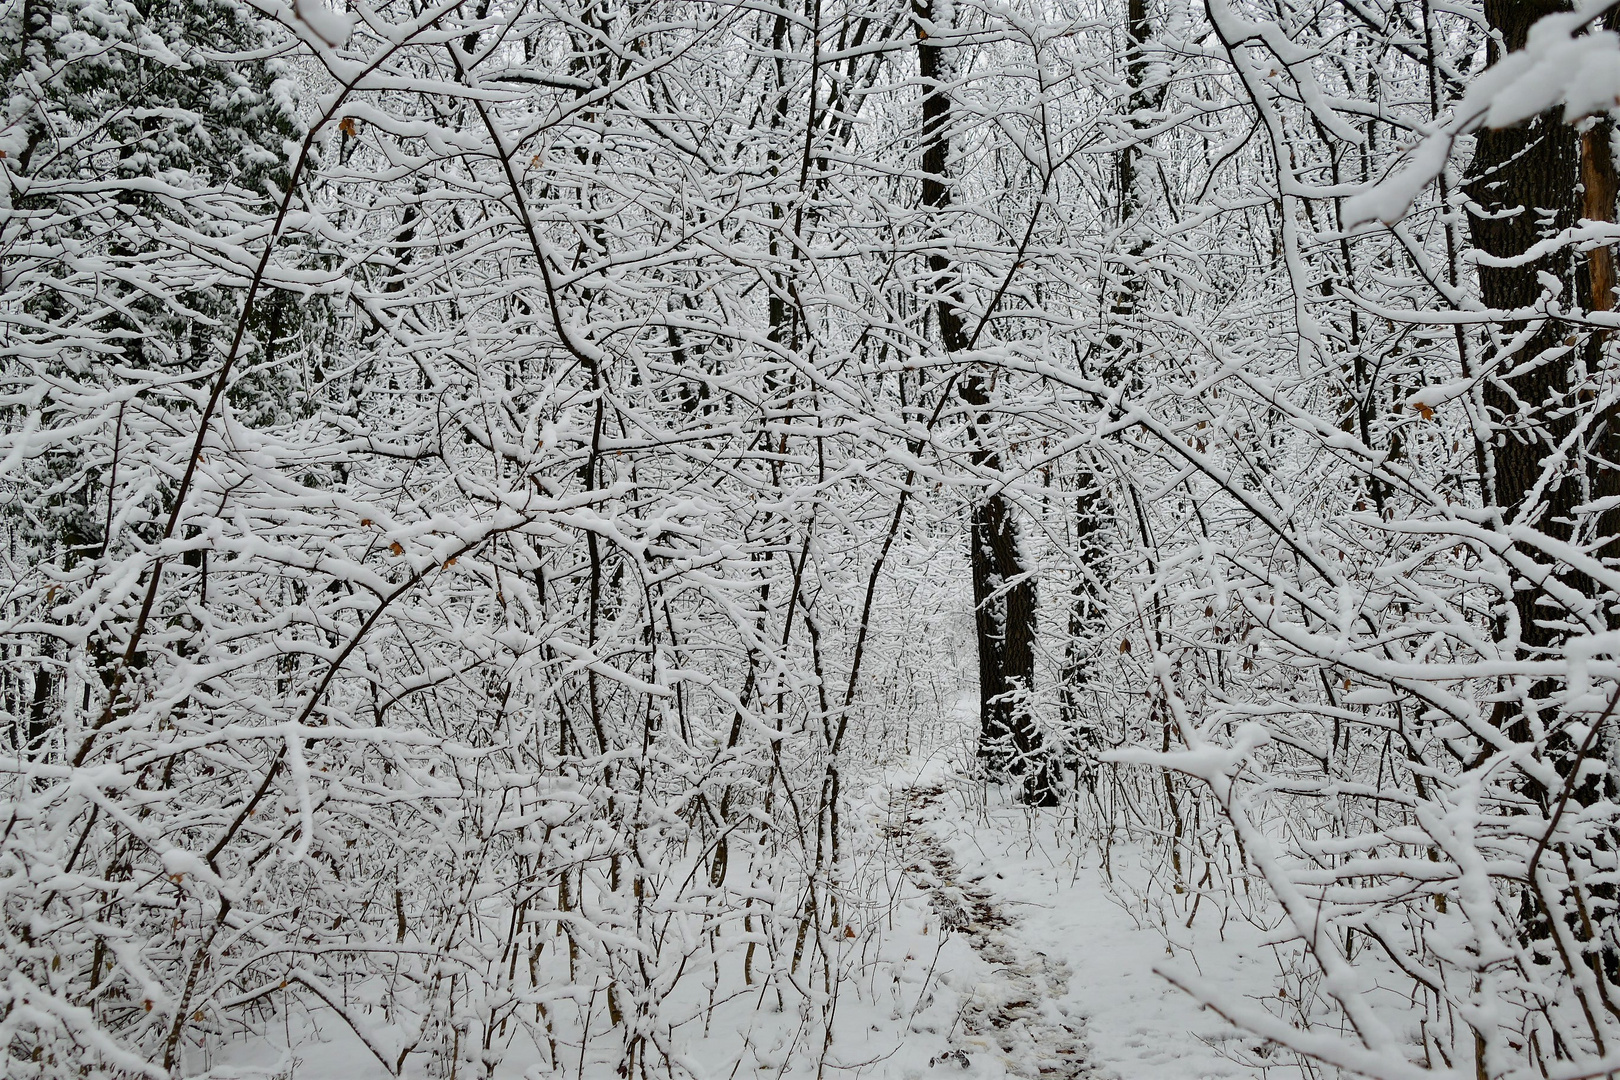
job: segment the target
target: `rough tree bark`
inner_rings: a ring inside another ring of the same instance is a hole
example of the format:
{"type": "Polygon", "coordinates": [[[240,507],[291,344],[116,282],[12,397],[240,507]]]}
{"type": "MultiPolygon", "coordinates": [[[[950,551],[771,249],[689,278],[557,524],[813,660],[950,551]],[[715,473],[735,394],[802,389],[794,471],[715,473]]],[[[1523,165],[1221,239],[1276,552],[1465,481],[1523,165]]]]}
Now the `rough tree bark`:
{"type": "MultiPolygon", "coordinates": [[[[1092,465],[1082,461],[1076,470],[1071,555],[1079,569],[1069,595],[1068,632],[1060,674],[1059,715],[1065,736],[1075,741],[1074,759],[1083,780],[1089,775],[1086,760],[1092,735],[1081,703],[1090,678],[1088,663],[1097,629],[1107,621],[1100,584],[1105,574],[1112,509],[1092,465]]],[[[1123,14],[1125,81],[1129,91],[1125,122],[1130,134],[1115,156],[1117,195],[1114,222],[1124,239],[1144,208],[1139,180],[1144,152],[1139,132],[1145,125],[1142,115],[1161,106],[1163,93],[1147,87],[1148,63],[1146,48],[1153,27],[1149,0],[1127,0],[1123,14]]],[[[1105,340],[1107,351],[1101,377],[1113,385],[1135,377],[1141,338],[1129,329],[1138,307],[1142,283],[1133,265],[1147,247],[1140,233],[1124,242],[1131,261],[1120,266],[1110,305],[1111,325],[1105,340]]]]}
{"type": "MultiPolygon", "coordinates": [[[[1492,491],[1486,495],[1511,523],[1532,524],[1548,536],[1612,556],[1620,553],[1612,539],[1620,529],[1620,513],[1582,513],[1581,504],[1620,493],[1615,467],[1619,416],[1602,416],[1544,482],[1543,477],[1584,418],[1595,387],[1605,334],[1584,334],[1565,321],[1549,318],[1539,321],[1507,318],[1496,324],[1497,348],[1507,347],[1517,334],[1529,336],[1511,355],[1501,358],[1485,385],[1484,398],[1496,431],[1490,449],[1492,491]]],[[[1554,111],[1519,127],[1480,131],[1466,189],[1472,203],[1470,225],[1473,246],[1496,259],[1516,259],[1538,242],[1573,226],[1580,217],[1614,218],[1615,180],[1607,121],[1599,121],[1583,135],[1554,111]]],[[[1480,264],[1478,271],[1482,299],[1490,309],[1531,310],[1543,299],[1545,274],[1562,284],[1562,308],[1610,310],[1614,304],[1612,255],[1604,247],[1585,254],[1565,246],[1538,259],[1506,265],[1480,264]]],[[[1553,605],[1545,589],[1525,582],[1512,595],[1523,653],[1531,658],[1556,656],[1573,626],[1574,616],[1553,605]]],[[[1491,63],[1505,50],[1522,49],[1537,18],[1570,8],[1565,0],[1486,0],[1484,14],[1502,41],[1491,45],[1491,63]]],[[[1557,686],[1549,679],[1537,685],[1517,716],[1502,702],[1496,720],[1520,740],[1531,738],[1530,711],[1554,704],[1557,686]]],[[[1566,565],[1550,566],[1555,579],[1597,601],[1596,582],[1566,565]]],[[[1599,797],[1599,778],[1594,775],[1576,794],[1587,803],[1599,797]]],[[[1562,753],[1555,738],[1549,749],[1556,758],[1562,753]]],[[[1605,620],[1616,625],[1611,601],[1605,620]]]]}
{"type": "MultiPolygon", "coordinates": [[[[1527,340],[1497,361],[1483,391],[1495,433],[1486,456],[1491,463],[1485,500],[1501,508],[1503,518],[1610,558],[1620,553],[1613,539],[1620,530],[1620,514],[1582,512],[1581,504],[1620,493],[1614,462],[1620,460],[1620,415],[1589,416],[1608,334],[1583,332],[1568,321],[1505,319],[1494,325],[1497,352],[1523,334],[1527,340]],[[1582,437],[1573,439],[1579,424],[1595,419],[1582,437]]],[[[1554,110],[1518,127],[1479,132],[1467,187],[1472,244],[1496,259],[1512,259],[1585,218],[1613,220],[1617,195],[1609,123],[1601,118],[1581,133],[1554,110]]],[[[1548,276],[1560,284],[1562,309],[1607,310],[1614,308],[1614,266],[1608,248],[1584,253],[1562,246],[1540,259],[1507,265],[1479,264],[1481,298],[1490,309],[1530,309],[1542,301],[1548,276]]],[[[1582,770],[1583,757],[1609,762],[1613,751],[1606,731],[1583,753],[1558,717],[1567,685],[1562,678],[1544,678],[1517,702],[1499,700],[1493,721],[1519,743],[1537,740],[1537,714],[1546,714],[1544,752],[1579,805],[1588,806],[1620,794],[1611,769],[1582,770]]],[[[1520,579],[1509,600],[1518,617],[1520,653],[1527,659],[1556,658],[1583,619],[1555,605],[1544,584],[1520,579]]],[[[1596,977],[1620,980],[1620,955],[1609,942],[1617,897],[1613,882],[1600,882],[1577,905],[1591,910],[1597,925],[1570,925],[1596,977]]],[[[1489,47],[1493,64],[1504,50],[1522,49],[1537,18],[1570,8],[1564,0],[1485,0],[1488,24],[1502,36],[1489,47]]],[[[1594,579],[1564,564],[1551,564],[1549,577],[1598,604],[1598,616],[1611,628],[1620,627],[1612,597],[1602,598],[1594,579]]],[[[1551,912],[1537,890],[1526,888],[1521,895],[1521,918],[1530,939],[1545,942],[1552,939],[1551,912]]],[[[1529,777],[1523,789],[1545,809],[1566,796],[1529,777]]],[[[1598,836],[1596,848],[1613,851],[1615,837],[1598,836]]]]}
{"type": "MultiPolygon", "coordinates": [[[[980,691],[980,753],[993,773],[1021,781],[1023,798],[1034,805],[1054,805],[1058,796],[1057,767],[1033,716],[1029,694],[1033,688],[1037,602],[1035,580],[1020,544],[1014,506],[1004,494],[989,491],[974,502],[970,523],[970,557],[974,596],[980,691]]],[[[946,37],[949,19],[941,0],[915,0],[919,70],[923,86],[921,142],[922,203],[932,214],[936,231],[953,205],[948,170],[951,137],[952,89],[946,37]]],[[[928,255],[929,279],[942,345],[948,354],[962,354],[973,346],[972,337],[964,324],[958,270],[939,244],[928,255]]],[[[994,444],[991,383],[981,371],[969,370],[957,382],[958,397],[969,407],[970,460],[980,475],[997,472],[1003,463],[994,444]]]]}

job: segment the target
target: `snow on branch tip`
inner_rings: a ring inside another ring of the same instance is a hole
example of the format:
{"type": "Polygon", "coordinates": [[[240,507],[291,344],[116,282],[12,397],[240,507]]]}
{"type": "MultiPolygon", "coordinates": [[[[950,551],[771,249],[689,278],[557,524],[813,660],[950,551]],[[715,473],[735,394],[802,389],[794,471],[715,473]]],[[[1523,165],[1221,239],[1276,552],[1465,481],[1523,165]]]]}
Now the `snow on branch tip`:
{"type": "Polygon", "coordinates": [[[1620,35],[1606,30],[1587,32],[1592,23],[1620,4],[1584,3],[1578,10],[1545,16],[1532,27],[1525,47],[1506,56],[1479,76],[1446,122],[1431,130],[1406,157],[1404,168],[1345,201],[1346,225],[1355,226],[1377,221],[1392,225],[1407,213],[1419,194],[1442,174],[1457,138],[1482,127],[1497,129],[1514,126],[1562,105],[1564,122],[1572,123],[1620,106],[1620,35]]]}

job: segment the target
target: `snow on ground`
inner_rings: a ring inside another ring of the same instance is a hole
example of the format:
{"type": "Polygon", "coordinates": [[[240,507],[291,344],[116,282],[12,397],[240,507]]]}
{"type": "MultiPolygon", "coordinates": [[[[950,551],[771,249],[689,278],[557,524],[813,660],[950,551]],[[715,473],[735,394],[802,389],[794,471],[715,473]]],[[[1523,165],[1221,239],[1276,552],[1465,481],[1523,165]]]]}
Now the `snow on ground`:
{"type": "Polygon", "coordinates": [[[1272,1052],[1171,986],[1154,968],[1166,964],[1197,972],[1240,994],[1256,998],[1278,994],[1280,955],[1265,943],[1265,928],[1202,905],[1188,925],[1183,925],[1192,908],[1153,913],[1140,906],[1148,878],[1139,846],[1115,841],[1106,868],[1096,846],[1077,839],[1073,821],[1058,821],[1059,811],[1035,811],[1013,804],[1009,791],[972,784],[941,755],[893,768],[885,780],[892,789],[943,787],[929,832],[951,853],[963,886],[983,889],[1013,922],[1008,931],[1031,953],[1067,970],[1066,985],[1052,1007],[1084,1021],[1096,1074],[1128,1080],[1205,1080],[1209,1078],[1260,1077],[1278,1080],[1301,1075],[1296,1063],[1270,1056],[1272,1052]]]}
{"type": "Polygon", "coordinates": [[[1067,967],[1032,947],[995,897],[981,885],[964,881],[955,859],[939,839],[934,823],[946,807],[947,775],[935,781],[880,788],[887,797],[871,804],[881,818],[880,834],[887,840],[888,863],[899,870],[899,880],[910,888],[923,890],[942,935],[967,943],[970,953],[940,975],[940,984],[951,996],[955,1013],[949,1052],[929,1059],[932,1067],[944,1062],[985,1078],[1018,1077],[1070,1080],[1095,1074],[1082,1020],[1062,1003],[1069,975],[1067,967]]]}
{"type": "MultiPolygon", "coordinates": [[[[852,870],[840,916],[850,934],[835,938],[834,1009],[814,992],[795,994],[795,984],[744,987],[739,971],[717,968],[707,1001],[692,1000],[693,1023],[676,1029],[677,1051],[695,1075],[719,1078],[810,1076],[913,1080],[939,1076],[967,1080],[1230,1080],[1293,1080],[1301,1071],[1181,993],[1154,971],[1155,965],[1178,964],[1253,998],[1277,994],[1283,960],[1264,941],[1266,927],[1149,887],[1149,859],[1135,843],[1115,840],[1106,863],[1071,811],[1033,810],[1014,804],[1008,791],[967,780],[965,738],[951,738],[942,748],[878,768],[855,805],[852,870]]],[[[340,1021],[318,1017],[301,1019],[209,1061],[215,1077],[276,1075],[291,1080],[359,1080],[387,1073],[340,1021]]],[[[561,1073],[537,1066],[538,1055],[514,1046],[492,1072],[497,1078],[610,1077],[615,1038],[604,1030],[600,1060],[574,1046],[561,1073]]],[[[425,1054],[406,1061],[406,1077],[430,1075],[425,1054]]]]}

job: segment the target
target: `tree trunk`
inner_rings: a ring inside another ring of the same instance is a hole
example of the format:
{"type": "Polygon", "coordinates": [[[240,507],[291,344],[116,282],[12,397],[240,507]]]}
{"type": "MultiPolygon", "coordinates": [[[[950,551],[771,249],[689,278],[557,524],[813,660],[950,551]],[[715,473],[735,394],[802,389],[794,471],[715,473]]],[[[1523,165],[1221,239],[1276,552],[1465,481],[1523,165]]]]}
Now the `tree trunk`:
{"type": "MultiPolygon", "coordinates": [[[[1491,490],[1484,493],[1509,522],[1535,526],[1541,533],[1612,559],[1620,514],[1579,512],[1580,504],[1620,493],[1615,468],[1619,419],[1612,411],[1565,451],[1558,450],[1587,418],[1606,333],[1584,333],[1567,323],[1505,319],[1497,324],[1497,347],[1529,331],[1525,344],[1498,362],[1483,391],[1493,425],[1491,490]],[[1537,486],[1559,453],[1568,455],[1538,493],[1537,486]]],[[[1473,246],[1497,258],[1514,258],[1583,218],[1613,219],[1616,191],[1608,122],[1601,119],[1583,135],[1553,110],[1523,126],[1479,132],[1467,192],[1474,203],[1470,224],[1473,246]]],[[[1481,299],[1492,309],[1527,309],[1542,301],[1546,274],[1561,284],[1563,309],[1608,310],[1614,306],[1612,254],[1604,247],[1584,254],[1562,244],[1547,256],[1521,265],[1479,265],[1481,299]]],[[[1584,633],[1578,616],[1553,605],[1546,589],[1520,578],[1510,598],[1518,618],[1520,654],[1524,659],[1556,659],[1571,635],[1584,633]]],[[[1579,773],[1582,757],[1611,760],[1607,731],[1583,755],[1563,724],[1549,716],[1543,751],[1583,807],[1620,794],[1610,769],[1579,773]]],[[[1498,701],[1493,721],[1519,743],[1533,742],[1538,735],[1532,716],[1562,710],[1567,683],[1561,676],[1539,679],[1521,702],[1498,701]]],[[[1486,0],[1484,14],[1503,42],[1491,45],[1491,62],[1526,44],[1530,27],[1539,17],[1569,8],[1562,0],[1486,0]]],[[[1616,901],[1615,885],[1606,881],[1588,887],[1598,927],[1569,920],[1571,931],[1591,953],[1598,978],[1620,979],[1620,962],[1608,927],[1616,901]]],[[[1539,893],[1526,888],[1520,912],[1528,938],[1545,943],[1553,934],[1550,918],[1563,918],[1579,901],[1554,914],[1539,893]]],[[[1618,625],[1611,600],[1600,599],[1594,579],[1564,564],[1548,566],[1553,578],[1598,604],[1610,629],[1618,625]]],[[[1564,796],[1529,778],[1524,791],[1547,810],[1564,796]]],[[[1592,841],[1599,851],[1613,851],[1616,838],[1599,832],[1592,841]]]]}
{"type": "MultiPolygon", "coordinates": [[[[1105,578],[1106,542],[1112,510],[1092,466],[1083,462],[1077,471],[1071,556],[1078,570],[1069,598],[1070,608],[1059,692],[1060,719],[1065,737],[1074,741],[1072,759],[1084,781],[1091,775],[1085,758],[1091,749],[1091,728],[1081,709],[1082,695],[1090,679],[1086,661],[1096,630],[1106,623],[1105,600],[1095,584],[1105,578]]],[[[1142,144],[1135,137],[1119,149],[1115,160],[1117,191],[1114,220],[1131,261],[1118,266],[1112,298],[1102,379],[1111,384],[1139,380],[1141,336],[1133,328],[1142,284],[1133,264],[1147,247],[1142,234],[1130,235],[1134,222],[1142,211],[1142,144]]],[[[1128,0],[1124,11],[1125,81],[1129,89],[1126,122],[1133,134],[1144,127],[1140,114],[1160,106],[1163,94],[1146,88],[1148,65],[1145,48],[1152,30],[1149,0],[1128,0]]]]}
{"type": "MultiPolygon", "coordinates": [[[[1611,556],[1620,553],[1609,538],[1620,532],[1620,513],[1578,513],[1580,505],[1620,492],[1614,467],[1616,416],[1592,427],[1592,435],[1570,448],[1561,468],[1536,491],[1557,450],[1576,430],[1603,345],[1603,334],[1583,335],[1569,326],[1547,318],[1514,353],[1498,362],[1483,391],[1492,422],[1493,491],[1486,494],[1511,522],[1535,526],[1542,534],[1611,556]]],[[[1473,246],[1498,259],[1512,259],[1585,217],[1613,218],[1615,191],[1607,122],[1600,122],[1583,137],[1554,111],[1519,127],[1480,131],[1466,191],[1475,204],[1470,223],[1473,246]]],[[[1481,299],[1492,309],[1530,309],[1543,299],[1545,274],[1561,283],[1563,308],[1606,309],[1613,307],[1613,263],[1607,248],[1584,254],[1563,246],[1537,260],[1509,266],[1479,265],[1481,299]]],[[[1574,617],[1551,605],[1543,587],[1517,588],[1511,599],[1519,619],[1521,648],[1527,659],[1557,656],[1574,626],[1574,617]]],[[[1487,0],[1483,8],[1491,26],[1502,34],[1502,46],[1492,45],[1492,63],[1502,51],[1524,47],[1530,27],[1542,16],[1569,8],[1563,0],[1487,0]]],[[[1596,597],[1596,583],[1586,575],[1561,564],[1550,568],[1556,579],[1586,597],[1596,597]]],[[[1499,707],[1498,721],[1522,741],[1532,737],[1528,718],[1499,707]]],[[[1531,329],[1532,321],[1507,318],[1497,324],[1500,345],[1531,329]]],[[[1552,703],[1558,686],[1546,679],[1532,690],[1530,708],[1552,703]]],[[[1577,793],[1585,802],[1599,797],[1595,777],[1577,793]]]]}
{"type": "Polygon", "coordinates": [[[1059,690],[1059,717],[1065,745],[1065,766],[1075,768],[1079,781],[1091,789],[1095,781],[1097,737],[1097,721],[1085,712],[1086,691],[1092,680],[1088,664],[1100,632],[1106,625],[1106,598],[1099,586],[1108,555],[1109,527],[1113,512],[1090,465],[1084,463],[1076,470],[1070,557],[1077,568],[1069,597],[1069,612],[1059,690]]]}
{"type": "MultiPolygon", "coordinates": [[[[1037,600],[1034,579],[1019,541],[1014,507],[1004,494],[992,492],[975,501],[970,519],[970,558],[973,583],[980,689],[980,753],[994,774],[1021,780],[1023,800],[1038,805],[1055,805],[1058,796],[1055,764],[1034,718],[1032,707],[1037,600]]],[[[936,232],[951,207],[952,197],[947,173],[950,145],[951,84],[946,46],[939,35],[948,25],[938,0],[916,0],[919,68],[924,90],[922,101],[922,203],[933,213],[936,232]]],[[[928,254],[929,278],[943,348],[950,354],[964,353],[976,343],[963,324],[957,270],[938,244],[928,254]]],[[[990,384],[981,372],[970,371],[958,382],[960,400],[972,407],[970,460],[980,474],[1001,469],[1000,455],[993,444],[990,384]]]]}

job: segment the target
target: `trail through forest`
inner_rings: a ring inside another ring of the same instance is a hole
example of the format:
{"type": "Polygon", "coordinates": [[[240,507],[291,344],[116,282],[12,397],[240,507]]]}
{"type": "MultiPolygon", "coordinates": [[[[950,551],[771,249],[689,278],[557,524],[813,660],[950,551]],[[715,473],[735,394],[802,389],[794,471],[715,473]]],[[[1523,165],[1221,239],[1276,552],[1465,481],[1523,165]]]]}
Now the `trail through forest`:
{"type": "MultiPolygon", "coordinates": [[[[1240,1030],[1173,986],[1160,969],[1217,975],[1235,995],[1252,1000],[1277,997],[1280,975],[1294,963],[1290,948],[1273,940],[1279,914],[1269,903],[1247,908],[1234,897],[1216,907],[1153,875],[1160,860],[1140,843],[1117,837],[1105,848],[1096,842],[1095,809],[1040,810],[1018,804],[1013,788],[973,780],[971,744],[964,741],[886,769],[873,810],[881,809],[882,856],[925,898],[945,934],[971,946],[971,961],[945,947],[932,962],[955,1016],[945,1052],[929,1052],[926,1064],[937,1069],[953,1061],[973,1077],[1093,1077],[1099,1080],[1201,1080],[1302,1077],[1299,1061],[1240,1030]]],[[[966,726],[970,718],[964,704],[958,718],[966,726]]]]}
{"type": "Polygon", "coordinates": [[[929,825],[949,811],[944,783],[936,781],[896,789],[893,794],[893,818],[886,831],[897,851],[906,874],[926,891],[944,932],[961,933],[990,968],[990,978],[965,990],[960,1013],[961,1034],[953,1049],[930,1064],[947,1057],[969,1068],[974,1054],[989,1054],[1013,1077],[1070,1079],[1093,1074],[1083,1023],[1060,1004],[1072,975],[1064,962],[1035,949],[1025,936],[1017,918],[1007,912],[1005,904],[980,882],[965,880],[953,857],[929,825]]]}

